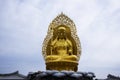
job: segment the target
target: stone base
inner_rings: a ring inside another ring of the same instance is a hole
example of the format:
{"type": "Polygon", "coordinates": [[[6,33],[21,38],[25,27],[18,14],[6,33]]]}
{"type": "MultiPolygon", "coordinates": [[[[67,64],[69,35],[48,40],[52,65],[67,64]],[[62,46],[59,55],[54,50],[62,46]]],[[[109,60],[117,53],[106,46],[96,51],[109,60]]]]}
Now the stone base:
{"type": "Polygon", "coordinates": [[[73,71],[77,71],[78,67],[77,68],[78,64],[79,63],[73,62],[61,61],[57,61],[55,62],[50,62],[46,63],[46,70],[56,70],[63,71],[61,70],[73,71]]]}
{"type": "Polygon", "coordinates": [[[47,70],[47,71],[38,72],[32,73],[28,75],[27,80],[93,80],[94,76],[95,77],[94,73],[90,72],[86,73],[84,72],[80,72],[66,71],[62,71],[58,72],[60,71],[51,70],[47,70]]]}

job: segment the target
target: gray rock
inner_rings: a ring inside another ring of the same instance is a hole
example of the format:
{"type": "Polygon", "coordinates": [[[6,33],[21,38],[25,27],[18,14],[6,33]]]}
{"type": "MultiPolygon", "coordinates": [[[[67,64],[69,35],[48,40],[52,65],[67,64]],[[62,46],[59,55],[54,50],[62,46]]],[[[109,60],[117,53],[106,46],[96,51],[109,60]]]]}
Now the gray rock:
{"type": "Polygon", "coordinates": [[[53,76],[58,77],[64,77],[66,75],[64,73],[60,72],[56,73],[54,73],[53,76]]]}
{"type": "Polygon", "coordinates": [[[69,71],[63,70],[65,71],[60,71],[63,73],[67,75],[70,75],[76,72],[72,71],[69,71]]]}
{"type": "Polygon", "coordinates": [[[49,75],[51,75],[59,71],[53,70],[48,70],[45,72],[49,75]]]}
{"type": "Polygon", "coordinates": [[[43,77],[47,76],[47,73],[45,72],[43,72],[39,74],[38,73],[37,77],[43,77]]]}
{"type": "Polygon", "coordinates": [[[71,75],[71,77],[78,78],[82,77],[82,74],[79,74],[75,73],[71,75]]]}
{"type": "Polygon", "coordinates": [[[92,72],[88,72],[87,76],[91,77],[95,77],[95,74],[92,72]]]}

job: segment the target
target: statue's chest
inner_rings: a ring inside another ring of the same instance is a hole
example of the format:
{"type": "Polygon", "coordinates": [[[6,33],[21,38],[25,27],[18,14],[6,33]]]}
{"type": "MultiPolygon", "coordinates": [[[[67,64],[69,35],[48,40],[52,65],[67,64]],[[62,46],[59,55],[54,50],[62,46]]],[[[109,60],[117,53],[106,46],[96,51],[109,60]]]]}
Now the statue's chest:
{"type": "Polygon", "coordinates": [[[56,44],[57,46],[61,45],[66,46],[67,44],[67,42],[65,41],[57,41],[56,44]]]}
{"type": "Polygon", "coordinates": [[[56,41],[55,47],[58,48],[66,48],[68,45],[66,41],[58,41],[57,43],[56,41]]]}

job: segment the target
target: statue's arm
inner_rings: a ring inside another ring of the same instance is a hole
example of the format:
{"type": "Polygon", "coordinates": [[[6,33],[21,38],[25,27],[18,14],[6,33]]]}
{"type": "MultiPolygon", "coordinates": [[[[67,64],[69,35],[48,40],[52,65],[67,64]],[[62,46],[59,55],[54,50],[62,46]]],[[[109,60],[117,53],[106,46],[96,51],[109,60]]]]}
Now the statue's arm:
{"type": "Polygon", "coordinates": [[[55,40],[51,39],[51,46],[54,46],[57,41],[57,37],[55,40]]]}
{"type": "Polygon", "coordinates": [[[55,52],[55,45],[57,41],[57,39],[53,40],[52,38],[51,41],[50,48],[52,56],[55,52]]]}
{"type": "Polygon", "coordinates": [[[70,40],[67,40],[68,46],[68,51],[69,55],[73,55],[73,46],[70,40]]]}

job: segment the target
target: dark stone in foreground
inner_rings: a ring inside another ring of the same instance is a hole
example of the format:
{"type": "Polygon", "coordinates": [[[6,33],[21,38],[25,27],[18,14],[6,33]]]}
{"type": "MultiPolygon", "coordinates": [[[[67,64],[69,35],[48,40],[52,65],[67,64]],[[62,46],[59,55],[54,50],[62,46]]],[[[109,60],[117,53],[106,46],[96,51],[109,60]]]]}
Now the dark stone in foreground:
{"type": "Polygon", "coordinates": [[[90,72],[86,73],[84,72],[80,72],[66,71],[59,71],[61,72],[57,71],[48,70],[48,71],[37,72],[28,74],[28,78],[27,76],[28,80],[93,80],[94,76],[95,77],[94,73],[90,72]]]}
{"type": "Polygon", "coordinates": [[[0,80],[120,80],[120,77],[118,76],[116,76],[109,74],[106,79],[99,79],[96,77],[95,77],[94,73],[90,72],[85,73],[87,72],[80,72],[66,71],[61,71],[61,72],[53,70],[52,71],[50,70],[46,71],[41,71],[27,74],[29,75],[27,76],[21,74],[17,71],[12,73],[2,74],[0,72],[0,80]]]}

